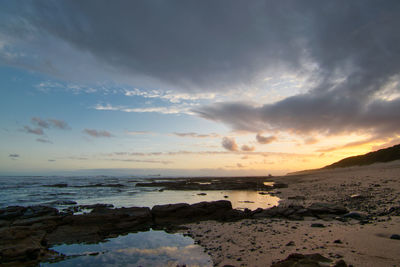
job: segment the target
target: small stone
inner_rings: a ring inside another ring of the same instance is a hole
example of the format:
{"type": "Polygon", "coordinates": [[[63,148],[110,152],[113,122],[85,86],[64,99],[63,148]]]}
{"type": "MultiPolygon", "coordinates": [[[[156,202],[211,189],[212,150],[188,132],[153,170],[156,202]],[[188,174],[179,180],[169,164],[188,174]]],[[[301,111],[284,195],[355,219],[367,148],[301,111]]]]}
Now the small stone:
{"type": "Polygon", "coordinates": [[[390,239],[400,240],[400,235],[398,234],[395,234],[391,235],[390,239]]]}
{"type": "Polygon", "coordinates": [[[342,244],[342,241],[339,239],[338,239],[333,242],[337,244],[342,244]]]}
{"type": "Polygon", "coordinates": [[[333,267],[348,267],[348,266],[344,260],[341,260],[337,261],[333,267]]]}
{"type": "Polygon", "coordinates": [[[321,223],[315,223],[311,224],[311,228],[312,227],[322,228],[326,226],[325,225],[321,223]]]}
{"type": "Polygon", "coordinates": [[[294,246],[295,244],[295,242],[294,241],[290,241],[290,242],[285,245],[288,246],[294,246]]]}

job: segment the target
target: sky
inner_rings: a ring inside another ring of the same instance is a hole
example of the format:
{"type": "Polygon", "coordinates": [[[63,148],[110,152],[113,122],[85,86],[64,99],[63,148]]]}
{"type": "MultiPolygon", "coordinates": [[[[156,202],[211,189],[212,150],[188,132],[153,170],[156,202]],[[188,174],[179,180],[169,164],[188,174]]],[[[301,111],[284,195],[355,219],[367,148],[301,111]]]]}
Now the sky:
{"type": "Polygon", "coordinates": [[[226,175],[279,175],[299,170],[319,168],[346,157],[400,144],[400,1],[344,0],[330,1],[312,0],[254,1],[226,0],[115,1],[41,0],[32,1],[6,0],[0,3],[0,175],[69,175],[76,174],[221,176],[226,175]]]}

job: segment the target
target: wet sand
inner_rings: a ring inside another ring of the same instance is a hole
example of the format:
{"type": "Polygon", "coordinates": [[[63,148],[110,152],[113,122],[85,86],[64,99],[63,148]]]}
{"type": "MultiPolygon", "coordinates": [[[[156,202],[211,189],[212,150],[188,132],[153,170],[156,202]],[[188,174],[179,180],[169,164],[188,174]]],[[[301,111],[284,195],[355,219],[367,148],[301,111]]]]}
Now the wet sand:
{"type": "Polygon", "coordinates": [[[281,182],[289,184],[288,188],[275,189],[281,198],[281,206],[296,205],[308,206],[312,203],[323,202],[342,204],[351,211],[357,211],[356,215],[368,217],[369,221],[352,219],[341,221],[329,218],[321,219],[306,217],[302,220],[292,220],[272,218],[250,219],[233,222],[224,222],[206,221],[185,225],[189,228],[185,232],[193,237],[211,256],[216,266],[230,265],[235,266],[269,266],[273,263],[286,258],[293,253],[309,254],[318,253],[330,259],[334,262],[342,258],[347,264],[355,266],[400,266],[400,240],[389,238],[393,235],[400,235],[400,217],[388,212],[400,206],[400,161],[395,162],[368,166],[319,171],[315,171],[307,174],[293,175],[277,178],[281,182]]]}

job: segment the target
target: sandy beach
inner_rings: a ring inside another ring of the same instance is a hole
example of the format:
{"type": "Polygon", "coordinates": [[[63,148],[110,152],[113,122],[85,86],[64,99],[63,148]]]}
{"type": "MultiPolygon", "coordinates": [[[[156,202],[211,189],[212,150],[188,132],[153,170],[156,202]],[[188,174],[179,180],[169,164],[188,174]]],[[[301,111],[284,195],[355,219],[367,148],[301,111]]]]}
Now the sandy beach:
{"type": "MultiPolygon", "coordinates": [[[[242,196],[279,196],[279,206],[253,209],[236,209],[231,205],[235,195],[220,196],[225,199],[192,203],[175,203],[143,207],[116,208],[109,204],[78,205],[71,202],[70,209],[60,211],[53,207],[42,205],[24,207],[20,206],[10,206],[0,210],[0,261],[10,266],[21,265],[37,265],[41,263],[67,260],[68,256],[53,250],[54,246],[65,244],[94,244],[132,233],[147,232],[151,229],[183,234],[192,237],[195,243],[201,246],[211,258],[214,266],[271,266],[275,267],[292,266],[400,266],[400,161],[367,166],[305,172],[279,177],[176,178],[167,180],[150,180],[145,183],[138,183],[139,187],[154,188],[152,192],[159,194],[169,190],[178,194],[197,188],[204,191],[202,197],[225,188],[254,193],[242,196]],[[82,210],[91,209],[88,213],[73,213],[82,210]],[[289,264],[280,262],[289,258],[293,261],[289,264]],[[295,259],[303,264],[292,263],[295,259]]],[[[44,185],[44,188],[60,188],[60,184],[44,185]]],[[[68,188],[74,185],[62,185],[62,188],[68,188]]],[[[241,202],[251,202],[249,198],[241,202]]]]}
{"type": "Polygon", "coordinates": [[[332,264],[342,258],[348,265],[359,266],[400,266],[400,240],[394,239],[396,235],[400,235],[400,216],[390,216],[395,214],[394,210],[400,206],[400,161],[361,167],[342,168],[331,170],[313,171],[307,174],[291,175],[279,178],[279,181],[289,184],[288,188],[281,188],[276,190],[281,200],[280,206],[301,205],[307,206],[316,202],[324,202],[342,204],[355,214],[357,219],[351,219],[343,221],[328,217],[324,218],[304,217],[304,220],[292,220],[271,218],[253,219],[234,222],[225,222],[205,221],[186,225],[189,230],[183,231],[193,237],[211,256],[216,266],[269,266],[273,263],[286,258],[293,253],[309,254],[318,253],[332,260],[332,264]]]}

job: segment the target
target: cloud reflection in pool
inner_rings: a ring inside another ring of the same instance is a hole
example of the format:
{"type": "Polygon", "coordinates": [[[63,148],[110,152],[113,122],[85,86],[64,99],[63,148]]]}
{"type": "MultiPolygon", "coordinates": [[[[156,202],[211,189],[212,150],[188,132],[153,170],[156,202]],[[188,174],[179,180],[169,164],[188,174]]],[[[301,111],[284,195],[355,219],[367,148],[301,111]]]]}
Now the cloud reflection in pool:
{"type": "Polygon", "coordinates": [[[110,239],[106,242],[95,244],[77,244],[56,246],[51,249],[69,256],[80,255],[82,256],[72,257],[63,261],[55,263],[45,263],[42,266],[97,266],[175,266],[184,264],[187,266],[212,266],[211,258],[204,252],[202,247],[195,245],[193,239],[186,237],[181,234],[169,234],[163,231],[151,231],[146,232],[134,233],[110,239]]]}

